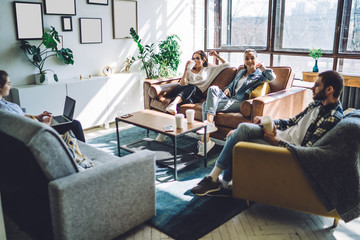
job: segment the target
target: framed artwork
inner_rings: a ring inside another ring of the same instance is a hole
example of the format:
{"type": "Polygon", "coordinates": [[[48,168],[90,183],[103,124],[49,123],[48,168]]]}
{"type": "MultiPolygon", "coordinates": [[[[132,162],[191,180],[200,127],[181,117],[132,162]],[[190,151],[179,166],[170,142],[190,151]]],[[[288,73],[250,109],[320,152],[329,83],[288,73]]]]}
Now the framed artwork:
{"type": "Polygon", "coordinates": [[[13,2],[14,6],[16,28],[17,40],[24,40],[41,39],[44,32],[43,24],[42,9],[42,3],[17,2],[13,2]]]}
{"type": "Polygon", "coordinates": [[[76,7],[75,0],[44,0],[45,14],[54,15],[76,15],[76,7]]]}
{"type": "Polygon", "coordinates": [[[113,0],[113,38],[116,39],[127,38],[131,38],[130,32],[130,28],[133,27],[136,31],[137,33],[137,2],[135,1],[131,1],[113,0]]]}
{"type": "Polygon", "coordinates": [[[103,5],[108,5],[108,0],[87,0],[88,4],[92,4],[103,5]]]}
{"type": "Polygon", "coordinates": [[[79,18],[80,24],[80,42],[84,44],[93,43],[102,43],[102,19],[100,18],[79,18]]]}
{"type": "Polygon", "coordinates": [[[57,50],[61,50],[63,47],[63,36],[62,35],[58,35],[60,42],[57,42],[57,50]]]}
{"type": "Polygon", "coordinates": [[[72,17],[68,16],[63,16],[61,17],[62,27],[62,31],[70,31],[74,30],[72,28],[72,17]]]}

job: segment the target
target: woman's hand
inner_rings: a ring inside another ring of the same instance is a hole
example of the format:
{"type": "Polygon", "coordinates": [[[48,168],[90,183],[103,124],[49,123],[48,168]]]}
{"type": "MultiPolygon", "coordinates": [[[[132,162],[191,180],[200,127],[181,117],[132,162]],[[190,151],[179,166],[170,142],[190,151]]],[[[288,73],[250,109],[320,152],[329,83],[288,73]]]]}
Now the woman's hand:
{"type": "Polygon", "coordinates": [[[209,52],[209,56],[219,57],[217,56],[219,56],[216,51],[212,50],[209,52]]]}
{"type": "Polygon", "coordinates": [[[254,124],[260,124],[261,122],[262,117],[258,116],[255,116],[254,119],[254,124]]]}
{"type": "Polygon", "coordinates": [[[45,121],[44,120],[44,117],[51,117],[52,119],[52,113],[48,112],[49,111],[44,111],[44,112],[37,116],[36,117],[37,120],[41,122],[45,121]]]}
{"type": "Polygon", "coordinates": [[[226,88],[224,91],[224,93],[226,96],[231,97],[231,94],[229,88],[226,88]]]}
{"type": "Polygon", "coordinates": [[[265,66],[263,62],[257,62],[256,64],[256,68],[260,68],[261,72],[262,71],[266,70],[265,66]]]}

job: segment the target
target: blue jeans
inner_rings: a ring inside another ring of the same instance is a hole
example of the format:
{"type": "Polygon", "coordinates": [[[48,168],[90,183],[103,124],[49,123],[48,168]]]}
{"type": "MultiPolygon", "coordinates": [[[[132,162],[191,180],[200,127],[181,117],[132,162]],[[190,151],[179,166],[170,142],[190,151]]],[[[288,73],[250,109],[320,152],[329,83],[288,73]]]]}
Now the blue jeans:
{"type": "Polygon", "coordinates": [[[232,169],[233,153],[233,149],[236,144],[241,141],[253,142],[270,145],[263,138],[263,130],[259,125],[251,123],[241,123],[229,138],[227,138],[224,147],[221,152],[216,162],[216,166],[223,170],[223,180],[228,181],[232,180],[232,169]]]}
{"type": "Polygon", "coordinates": [[[208,90],[207,97],[206,101],[202,104],[202,114],[203,120],[207,120],[207,113],[214,115],[216,115],[216,112],[239,112],[240,110],[240,102],[236,99],[232,98],[228,98],[221,89],[217,86],[210,86],[208,90]]]}

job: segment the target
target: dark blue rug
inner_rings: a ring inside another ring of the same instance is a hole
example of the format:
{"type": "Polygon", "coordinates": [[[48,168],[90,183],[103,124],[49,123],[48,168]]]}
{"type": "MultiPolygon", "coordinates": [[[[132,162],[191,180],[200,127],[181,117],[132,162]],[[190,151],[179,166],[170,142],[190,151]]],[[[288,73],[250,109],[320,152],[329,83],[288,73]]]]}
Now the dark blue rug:
{"type": "MultiPolygon", "coordinates": [[[[222,148],[221,145],[216,144],[214,148],[208,153],[208,166],[204,167],[202,160],[184,168],[178,172],[178,178],[175,182],[173,179],[173,170],[161,166],[157,166],[156,173],[157,184],[156,185],[156,216],[149,221],[150,224],[164,233],[175,239],[183,239],[190,240],[200,238],[226,222],[244,210],[247,206],[245,201],[228,197],[200,197],[193,195],[190,191],[203,177],[211,171],[222,148]]],[[[116,133],[113,133],[87,141],[90,144],[96,147],[112,153],[117,154],[116,133]]],[[[126,144],[137,141],[146,136],[146,130],[138,127],[132,127],[121,131],[121,144],[126,144]]],[[[180,138],[178,144],[179,148],[191,151],[196,151],[197,139],[193,137],[185,136],[180,138]]],[[[155,138],[157,134],[150,131],[149,138],[155,138]]],[[[120,151],[122,156],[130,153],[122,150],[120,151]]],[[[165,143],[172,144],[171,140],[167,138],[165,143]]]]}

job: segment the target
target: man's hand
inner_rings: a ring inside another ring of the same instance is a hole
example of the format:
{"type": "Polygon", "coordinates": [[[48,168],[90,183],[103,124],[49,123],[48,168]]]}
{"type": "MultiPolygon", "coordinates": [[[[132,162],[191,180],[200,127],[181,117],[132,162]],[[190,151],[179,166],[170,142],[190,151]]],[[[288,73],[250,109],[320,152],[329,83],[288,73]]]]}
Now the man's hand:
{"type": "Polygon", "coordinates": [[[226,136],[226,138],[228,138],[233,134],[235,130],[231,130],[231,132],[230,130],[226,136]]]}
{"type": "Polygon", "coordinates": [[[227,87],[224,91],[224,94],[229,97],[231,97],[231,94],[229,89],[227,87]]]}
{"type": "Polygon", "coordinates": [[[273,131],[269,131],[264,128],[262,128],[264,132],[264,137],[263,137],[265,141],[266,141],[270,144],[276,146],[280,145],[279,144],[279,140],[280,141],[276,136],[276,127],[273,127],[273,131]]]}
{"type": "Polygon", "coordinates": [[[48,116],[50,117],[44,118],[42,122],[48,125],[52,124],[51,123],[51,119],[52,121],[53,116],[48,116]]]}

